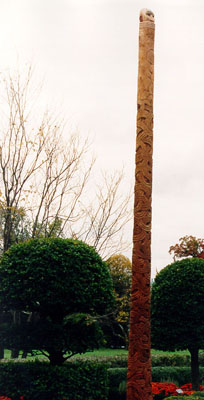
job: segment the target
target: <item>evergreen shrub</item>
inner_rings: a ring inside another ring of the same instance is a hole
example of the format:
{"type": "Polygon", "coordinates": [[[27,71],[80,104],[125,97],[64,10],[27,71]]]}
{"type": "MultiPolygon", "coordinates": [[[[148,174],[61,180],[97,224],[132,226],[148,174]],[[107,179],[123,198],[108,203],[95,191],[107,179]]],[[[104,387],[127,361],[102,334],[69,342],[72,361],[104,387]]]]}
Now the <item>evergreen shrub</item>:
{"type": "Polygon", "coordinates": [[[199,363],[198,358],[199,354],[199,350],[204,348],[204,326],[203,322],[204,318],[204,259],[193,257],[174,262],[162,269],[156,276],[151,288],[151,339],[152,347],[156,349],[165,351],[184,350],[188,349],[191,355],[191,377],[190,381],[194,390],[199,388],[200,379],[199,378],[199,363]]]}
{"type": "Polygon", "coordinates": [[[78,240],[57,238],[43,238],[39,239],[32,239],[26,242],[11,246],[2,256],[0,260],[0,297],[1,311],[10,313],[10,310],[33,317],[19,323],[8,323],[7,329],[0,329],[0,343],[6,348],[10,349],[15,348],[30,352],[34,349],[46,353],[52,365],[62,365],[68,356],[79,353],[84,353],[99,347],[103,342],[103,334],[99,323],[100,317],[109,313],[114,305],[114,298],[111,278],[108,268],[94,248],[78,240]]]}

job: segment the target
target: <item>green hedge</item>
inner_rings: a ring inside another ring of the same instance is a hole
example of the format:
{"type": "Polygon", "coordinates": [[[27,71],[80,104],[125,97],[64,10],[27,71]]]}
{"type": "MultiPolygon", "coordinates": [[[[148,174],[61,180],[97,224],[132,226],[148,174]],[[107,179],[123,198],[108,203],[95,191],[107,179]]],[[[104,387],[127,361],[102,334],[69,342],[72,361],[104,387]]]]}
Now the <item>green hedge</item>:
{"type": "Polygon", "coordinates": [[[199,355],[199,364],[202,366],[204,366],[204,352],[200,352],[199,355]]]}
{"type": "Polygon", "coordinates": [[[107,370],[104,366],[91,363],[67,363],[59,367],[54,367],[47,363],[37,362],[16,363],[10,362],[8,363],[0,363],[0,395],[10,397],[14,400],[18,400],[20,395],[24,395],[24,400],[61,400],[62,398],[66,398],[66,400],[82,400],[86,399],[91,400],[107,400],[108,396],[108,385],[107,370]]]}
{"type": "Polygon", "coordinates": [[[122,368],[126,367],[127,369],[127,364],[128,356],[126,355],[115,356],[111,355],[113,356],[87,356],[79,357],[75,356],[72,358],[67,360],[67,361],[72,363],[75,362],[83,362],[92,361],[92,362],[101,364],[106,365],[107,368],[122,368]]]}
{"type": "MultiPolygon", "coordinates": [[[[71,359],[70,362],[79,362],[90,361],[90,360],[97,363],[103,364],[107,366],[107,368],[127,368],[128,359],[128,355],[124,355],[120,356],[101,356],[97,357],[97,356],[80,357],[76,357],[71,359]]],[[[175,353],[171,355],[155,354],[152,355],[152,366],[190,366],[190,355],[179,355],[175,353]]]]}
{"type": "MultiPolygon", "coordinates": [[[[174,367],[175,366],[186,366],[190,367],[190,354],[181,354],[176,352],[171,354],[163,352],[165,353],[153,353],[151,357],[152,361],[152,367],[161,366],[170,366],[174,367]]],[[[128,357],[127,355],[120,355],[118,356],[91,356],[85,357],[87,356],[79,357],[75,356],[69,361],[73,363],[77,361],[82,362],[87,361],[91,361],[106,365],[109,368],[123,368],[127,367],[127,363],[128,357]]],[[[199,354],[199,358],[200,366],[204,366],[204,354],[203,352],[199,354]]]]}
{"type": "Polygon", "coordinates": [[[180,395],[178,396],[174,396],[166,397],[165,400],[201,400],[199,399],[203,400],[204,398],[204,392],[197,392],[192,395],[180,396],[180,395]]]}
{"type": "MultiPolygon", "coordinates": [[[[171,354],[167,353],[166,355],[164,351],[164,354],[160,353],[156,353],[152,354],[152,366],[190,366],[191,356],[190,358],[190,353],[188,354],[181,354],[176,352],[171,354]]],[[[204,366],[204,352],[200,352],[199,355],[199,362],[200,366],[204,366]]]]}
{"type": "Polygon", "coordinates": [[[159,366],[190,366],[190,353],[189,355],[181,354],[174,352],[176,353],[170,354],[152,354],[152,367],[159,366]]]}
{"type": "Polygon", "coordinates": [[[108,368],[109,387],[109,400],[120,400],[119,387],[122,382],[126,381],[127,375],[127,368],[110,368],[109,370],[108,368]]]}
{"type": "MultiPolygon", "coordinates": [[[[161,381],[169,382],[173,382],[181,386],[187,383],[191,382],[191,372],[190,367],[153,367],[152,370],[152,380],[155,382],[163,382],[161,381]]],[[[204,367],[200,367],[200,375],[204,377],[204,367]]]]}

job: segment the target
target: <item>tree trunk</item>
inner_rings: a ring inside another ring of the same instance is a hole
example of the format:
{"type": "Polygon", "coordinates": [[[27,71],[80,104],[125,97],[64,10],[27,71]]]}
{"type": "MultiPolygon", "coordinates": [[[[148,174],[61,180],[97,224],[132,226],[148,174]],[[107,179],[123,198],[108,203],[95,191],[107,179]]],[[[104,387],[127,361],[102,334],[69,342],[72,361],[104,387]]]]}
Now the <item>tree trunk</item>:
{"type": "Polygon", "coordinates": [[[23,350],[21,358],[26,359],[28,354],[27,350],[23,350]]]}
{"type": "Polygon", "coordinates": [[[19,350],[15,348],[12,348],[11,351],[11,358],[14,359],[18,358],[19,354],[19,350]]]}
{"type": "Polygon", "coordinates": [[[4,359],[4,347],[2,346],[0,346],[0,359],[4,359]]]}
{"type": "MultiPolygon", "coordinates": [[[[18,327],[21,323],[21,312],[19,311],[11,311],[12,314],[14,327],[18,325],[18,327]]],[[[11,350],[11,358],[14,359],[18,358],[19,356],[19,348],[13,347],[11,350]]]]}
{"type": "Polygon", "coordinates": [[[60,351],[57,351],[53,350],[49,352],[49,357],[48,357],[50,361],[50,364],[55,366],[57,366],[55,365],[60,366],[65,362],[65,358],[63,356],[63,352],[59,350],[60,351]]]}
{"type": "Polygon", "coordinates": [[[152,192],[152,162],[153,140],[153,85],[154,63],[154,16],[152,12],[145,9],[141,11],[140,16],[139,49],[138,93],[137,100],[138,107],[137,116],[137,133],[136,156],[135,187],[134,214],[133,248],[132,265],[132,280],[131,301],[130,322],[129,345],[128,364],[127,387],[127,400],[152,400],[150,341],[150,284],[151,262],[151,214],[152,192]]]}
{"type": "Polygon", "coordinates": [[[189,348],[189,349],[191,356],[191,368],[192,386],[192,390],[198,391],[199,389],[200,391],[200,382],[199,365],[199,358],[198,360],[199,349],[197,348],[189,348]]]}
{"type": "Polygon", "coordinates": [[[7,204],[7,205],[5,218],[3,234],[3,248],[4,252],[8,250],[11,245],[11,241],[12,225],[12,216],[11,207],[8,201],[7,204]]]}

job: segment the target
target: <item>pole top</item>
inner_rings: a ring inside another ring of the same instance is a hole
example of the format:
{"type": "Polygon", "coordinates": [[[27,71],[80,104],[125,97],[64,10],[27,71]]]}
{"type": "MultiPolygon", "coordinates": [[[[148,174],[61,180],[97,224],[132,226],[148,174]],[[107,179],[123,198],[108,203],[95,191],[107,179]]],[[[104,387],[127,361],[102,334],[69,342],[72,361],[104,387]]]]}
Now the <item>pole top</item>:
{"type": "Polygon", "coordinates": [[[148,22],[146,21],[154,23],[154,13],[150,10],[145,8],[140,11],[140,16],[139,18],[140,22],[148,22]]]}

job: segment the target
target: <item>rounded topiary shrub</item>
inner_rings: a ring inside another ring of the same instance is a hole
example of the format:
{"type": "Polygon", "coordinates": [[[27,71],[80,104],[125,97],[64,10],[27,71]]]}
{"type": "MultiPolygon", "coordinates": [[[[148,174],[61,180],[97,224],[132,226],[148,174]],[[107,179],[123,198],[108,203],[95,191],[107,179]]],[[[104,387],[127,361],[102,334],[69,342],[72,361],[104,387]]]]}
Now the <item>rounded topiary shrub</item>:
{"type": "Polygon", "coordinates": [[[19,343],[19,347],[39,349],[47,352],[52,364],[61,364],[64,360],[63,355],[67,352],[71,354],[81,352],[97,347],[100,341],[101,333],[98,321],[100,315],[104,315],[113,306],[113,300],[112,284],[108,268],[94,248],[80,241],[70,239],[52,238],[34,239],[27,242],[12,246],[2,257],[0,264],[0,300],[1,306],[4,311],[12,310],[16,312],[22,312],[24,316],[24,322],[15,327],[15,333],[12,328],[10,338],[12,342],[12,331],[15,335],[14,342],[19,343]],[[25,320],[25,315],[31,318],[25,320]]]}
{"type": "Polygon", "coordinates": [[[196,258],[186,258],[167,266],[158,273],[152,286],[151,295],[151,331],[152,347],[161,350],[181,350],[188,349],[191,355],[192,386],[194,390],[198,389],[200,384],[199,378],[198,357],[199,349],[204,348],[204,259],[196,258]]]}

